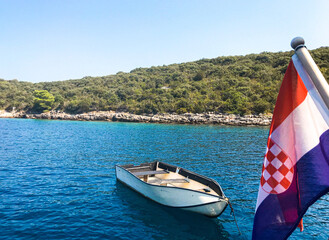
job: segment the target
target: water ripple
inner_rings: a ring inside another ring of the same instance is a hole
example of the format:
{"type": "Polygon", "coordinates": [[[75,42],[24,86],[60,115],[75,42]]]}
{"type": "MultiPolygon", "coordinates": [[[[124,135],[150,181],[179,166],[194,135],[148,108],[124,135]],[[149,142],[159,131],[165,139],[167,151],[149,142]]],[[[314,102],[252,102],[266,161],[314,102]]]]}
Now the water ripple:
{"type": "MultiPolygon", "coordinates": [[[[268,131],[268,128],[251,127],[198,126],[121,123],[60,121],[9,119],[0,119],[0,199],[0,239],[250,239],[261,169],[268,131]],[[144,198],[122,185],[116,182],[114,168],[115,164],[141,163],[158,160],[181,166],[212,178],[219,182],[227,195],[232,201],[240,228],[243,234],[239,236],[233,219],[228,209],[217,220],[160,206],[144,198]]],[[[314,204],[304,217],[305,229],[303,233],[295,232],[290,239],[326,239],[329,234],[329,220],[328,211],[329,197],[327,194],[314,204]]]]}

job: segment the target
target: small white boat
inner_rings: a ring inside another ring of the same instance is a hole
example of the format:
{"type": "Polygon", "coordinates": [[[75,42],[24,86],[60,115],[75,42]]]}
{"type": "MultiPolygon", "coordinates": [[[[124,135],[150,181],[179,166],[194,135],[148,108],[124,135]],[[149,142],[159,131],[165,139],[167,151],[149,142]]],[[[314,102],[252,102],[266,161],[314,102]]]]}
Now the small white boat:
{"type": "Polygon", "coordinates": [[[206,177],[172,165],[161,162],[153,162],[151,163],[145,163],[138,166],[130,165],[116,166],[116,174],[117,180],[121,182],[144,196],[160,204],[171,207],[178,208],[202,214],[211,217],[218,217],[225,209],[229,203],[229,201],[220,186],[216,181],[206,177]]]}

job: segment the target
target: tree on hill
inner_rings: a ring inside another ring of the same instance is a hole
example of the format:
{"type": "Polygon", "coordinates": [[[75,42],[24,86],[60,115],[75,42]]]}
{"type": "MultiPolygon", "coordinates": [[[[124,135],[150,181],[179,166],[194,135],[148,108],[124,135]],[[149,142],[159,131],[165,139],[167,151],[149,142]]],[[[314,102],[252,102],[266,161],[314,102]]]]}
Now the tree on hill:
{"type": "Polygon", "coordinates": [[[35,90],[33,94],[34,98],[33,99],[33,106],[32,110],[38,113],[45,112],[47,112],[51,110],[53,105],[55,101],[55,97],[50,93],[46,90],[35,90]]]}

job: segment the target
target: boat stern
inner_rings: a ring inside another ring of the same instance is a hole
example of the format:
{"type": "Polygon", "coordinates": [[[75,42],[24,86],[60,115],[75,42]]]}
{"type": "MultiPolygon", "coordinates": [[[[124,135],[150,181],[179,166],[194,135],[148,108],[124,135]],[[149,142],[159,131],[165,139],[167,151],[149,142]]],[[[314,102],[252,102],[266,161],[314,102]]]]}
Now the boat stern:
{"type": "Polygon", "coordinates": [[[215,218],[221,215],[224,211],[228,205],[228,198],[222,198],[224,199],[219,199],[219,201],[198,206],[196,206],[184,208],[186,210],[197,213],[202,214],[209,217],[215,218]]]}

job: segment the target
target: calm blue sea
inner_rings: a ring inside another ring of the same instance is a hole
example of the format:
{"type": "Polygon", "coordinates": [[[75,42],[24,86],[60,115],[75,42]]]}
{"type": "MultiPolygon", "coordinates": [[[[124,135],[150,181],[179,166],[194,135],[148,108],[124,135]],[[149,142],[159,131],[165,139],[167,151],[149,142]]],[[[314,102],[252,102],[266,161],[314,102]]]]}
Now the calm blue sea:
{"type": "MultiPolygon", "coordinates": [[[[239,127],[120,123],[13,119],[0,119],[0,239],[251,239],[253,219],[263,158],[269,128],[255,127],[239,127]],[[229,208],[217,219],[210,219],[202,216],[164,207],[142,197],[116,181],[114,168],[115,164],[139,163],[158,160],[174,164],[213,178],[220,183],[226,195],[231,199],[242,235],[239,235],[229,208]]],[[[329,239],[329,196],[326,195],[311,207],[304,218],[305,229],[303,233],[296,231],[290,239],[329,239]]]]}

